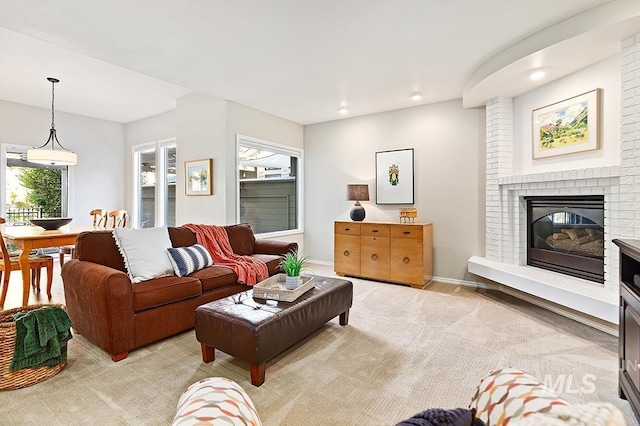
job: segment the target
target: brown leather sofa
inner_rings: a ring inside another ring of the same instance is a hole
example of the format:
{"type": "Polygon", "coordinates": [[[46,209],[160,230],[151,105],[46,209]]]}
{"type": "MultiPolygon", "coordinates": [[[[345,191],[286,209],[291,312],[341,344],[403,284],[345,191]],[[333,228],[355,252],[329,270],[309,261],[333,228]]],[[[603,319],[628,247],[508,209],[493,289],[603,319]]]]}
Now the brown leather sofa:
{"type": "MultiPolygon", "coordinates": [[[[77,238],[75,258],[63,264],[62,275],[67,311],[74,324],[74,331],[109,353],[115,362],[127,357],[130,350],[181,332],[194,327],[194,309],[205,303],[247,290],[247,286],[237,283],[237,276],[231,268],[215,265],[195,272],[185,277],[172,276],[159,278],[132,284],[126,272],[122,256],[119,252],[111,231],[82,232],[77,238]]],[[[279,272],[279,262],[283,255],[297,247],[297,243],[293,243],[255,238],[252,228],[247,224],[225,226],[233,250],[236,254],[254,256],[265,262],[271,275],[279,272]]],[[[197,242],[195,234],[187,227],[169,227],[169,234],[173,247],[191,246],[197,242]]]]}

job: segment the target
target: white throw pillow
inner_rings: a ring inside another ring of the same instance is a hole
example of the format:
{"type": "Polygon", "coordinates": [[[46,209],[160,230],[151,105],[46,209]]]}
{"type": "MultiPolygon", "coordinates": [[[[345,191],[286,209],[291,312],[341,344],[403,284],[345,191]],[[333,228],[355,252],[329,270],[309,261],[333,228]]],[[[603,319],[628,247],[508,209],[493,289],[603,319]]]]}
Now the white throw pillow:
{"type": "Polygon", "coordinates": [[[172,246],[167,227],[158,227],[154,228],[136,229],[115,228],[113,232],[113,236],[123,258],[129,276],[132,282],[136,283],[158,277],[173,275],[173,268],[167,254],[167,249],[172,246]]]}

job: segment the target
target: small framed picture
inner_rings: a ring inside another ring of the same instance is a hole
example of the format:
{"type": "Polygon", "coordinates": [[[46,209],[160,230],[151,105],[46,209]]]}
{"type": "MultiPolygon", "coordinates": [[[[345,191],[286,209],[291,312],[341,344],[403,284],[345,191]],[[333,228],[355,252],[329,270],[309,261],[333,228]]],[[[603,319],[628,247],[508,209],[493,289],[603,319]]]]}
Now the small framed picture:
{"type": "Polygon", "coordinates": [[[601,89],[597,89],[532,111],[533,143],[533,159],[538,159],[555,156],[599,149],[600,145],[600,105],[601,89]]]}
{"type": "Polygon", "coordinates": [[[212,195],[212,158],[199,160],[185,161],[185,175],[186,195],[212,195]]]}
{"type": "Polygon", "coordinates": [[[414,204],[414,149],[405,149],[388,151],[376,152],[376,204],[414,204]]]}

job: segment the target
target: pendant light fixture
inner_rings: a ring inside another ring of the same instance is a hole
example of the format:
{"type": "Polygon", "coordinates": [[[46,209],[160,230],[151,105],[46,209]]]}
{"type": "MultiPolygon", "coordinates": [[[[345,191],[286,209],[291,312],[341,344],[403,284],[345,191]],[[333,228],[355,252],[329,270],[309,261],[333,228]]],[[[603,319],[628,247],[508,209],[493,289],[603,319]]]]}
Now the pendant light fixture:
{"type": "Polygon", "coordinates": [[[56,135],[54,120],[55,83],[59,83],[59,80],[55,78],[50,77],[46,79],[52,83],[52,101],[51,105],[52,121],[48,140],[45,144],[37,148],[27,150],[27,161],[34,163],[46,165],[67,166],[77,164],[77,154],[64,148],[60,143],[56,135]],[[46,147],[49,143],[51,143],[50,149],[46,147]],[[56,143],[60,149],[55,149],[56,143]]]}

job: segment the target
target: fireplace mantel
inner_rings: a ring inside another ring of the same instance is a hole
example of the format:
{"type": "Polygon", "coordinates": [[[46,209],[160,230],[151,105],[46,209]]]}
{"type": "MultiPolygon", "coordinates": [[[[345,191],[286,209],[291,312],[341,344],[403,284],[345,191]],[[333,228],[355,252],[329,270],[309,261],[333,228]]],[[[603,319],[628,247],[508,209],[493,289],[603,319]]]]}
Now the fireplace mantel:
{"type": "Polygon", "coordinates": [[[588,179],[613,178],[620,176],[620,166],[606,166],[604,167],[566,170],[562,171],[536,173],[532,174],[507,176],[499,178],[499,185],[504,186],[523,184],[562,181],[574,181],[588,179]]]}

